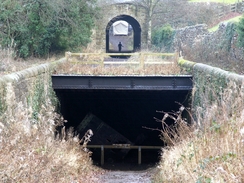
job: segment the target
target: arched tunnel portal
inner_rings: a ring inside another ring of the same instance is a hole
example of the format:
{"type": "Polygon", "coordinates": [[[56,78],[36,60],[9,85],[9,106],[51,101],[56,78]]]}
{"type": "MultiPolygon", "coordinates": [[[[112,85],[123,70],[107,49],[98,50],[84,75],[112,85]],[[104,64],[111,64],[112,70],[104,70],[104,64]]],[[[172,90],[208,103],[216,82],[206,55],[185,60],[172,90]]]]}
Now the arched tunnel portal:
{"type": "Polygon", "coordinates": [[[119,15],[110,20],[108,24],[107,23],[106,32],[106,52],[109,53],[115,52],[109,49],[110,36],[109,34],[111,26],[117,21],[125,21],[132,26],[134,34],[133,39],[133,50],[129,52],[133,52],[138,51],[141,49],[141,27],[138,21],[134,18],[128,15],[119,15]]]}

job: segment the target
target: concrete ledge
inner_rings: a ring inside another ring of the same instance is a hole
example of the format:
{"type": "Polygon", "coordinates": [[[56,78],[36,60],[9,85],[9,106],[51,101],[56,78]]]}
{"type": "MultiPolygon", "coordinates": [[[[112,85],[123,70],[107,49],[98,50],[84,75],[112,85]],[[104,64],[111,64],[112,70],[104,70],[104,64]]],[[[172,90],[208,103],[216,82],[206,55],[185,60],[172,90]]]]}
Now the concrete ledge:
{"type": "Polygon", "coordinates": [[[182,67],[186,69],[190,69],[192,71],[193,77],[197,72],[201,72],[201,73],[206,75],[206,77],[209,76],[214,76],[224,78],[226,79],[226,82],[231,82],[231,81],[241,85],[244,84],[244,75],[241,75],[237,74],[227,71],[223,70],[219,68],[215,67],[200,63],[198,63],[191,61],[185,60],[182,58],[181,57],[178,61],[178,64],[182,67]]]}
{"type": "Polygon", "coordinates": [[[203,73],[207,76],[207,75],[210,76],[210,75],[213,76],[220,78],[225,78],[226,82],[231,82],[231,81],[241,85],[242,84],[244,83],[244,76],[220,69],[221,68],[214,67],[204,64],[200,63],[196,63],[193,68],[193,75],[198,72],[202,72],[203,73]]]}
{"type": "Polygon", "coordinates": [[[196,62],[185,60],[183,58],[179,58],[178,62],[179,66],[184,68],[192,70],[194,66],[196,63],[196,62]]]}
{"type": "Polygon", "coordinates": [[[11,74],[5,75],[4,76],[0,78],[0,85],[3,85],[4,83],[13,82],[18,82],[23,79],[27,78],[34,77],[41,74],[46,72],[51,71],[58,65],[67,61],[66,58],[61,58],[61,59],[56,61],[44,64],[39,65],[37,66],[31,67],[21,71],[16,72],[11,74]]]}

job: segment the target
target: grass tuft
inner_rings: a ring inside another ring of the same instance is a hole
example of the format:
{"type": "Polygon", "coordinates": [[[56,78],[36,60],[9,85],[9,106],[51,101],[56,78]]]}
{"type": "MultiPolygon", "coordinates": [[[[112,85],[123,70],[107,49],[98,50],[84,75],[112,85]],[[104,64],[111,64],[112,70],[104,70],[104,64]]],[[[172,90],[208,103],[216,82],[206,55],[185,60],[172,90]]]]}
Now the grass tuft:
{"type": "Polygon", "coordinates": [[[53,128],[57,117],[52,106],[47,107],[43,107],[40,113],[38,123],[34,125],[30,125],[31,123],[29,117],[29,111],[24,109],[20,104],[16,111],[19,114],[17,119],[14,119],[10,116],[8,116],[8,122],[4,122],[1,119],[0,126],[0,182],[66,182],[64,183],[71,182],[87,182],[87,180],[91,180],[90,182],[96,182],[91,179],[95,174],[103,172],[92,165],[92,163],[89,152],[85,152],[80,144],[80,141],[72,135],[67,135],[68,138],[55,141],[53,128]]]}
{"type": "MultiPolygon", "coordinates": [[[[168,182],[172,183],[185,182],[226,182],[231,183],[244,181],[244,175],[243,171],[244,161],[244,118],[243,95],[238,88],[232,85],[223,93],[221,100],[215,102],[208,106],[207,110],[205,112],[198,115],[198,120],[201,123],[193,122],[199,126],[187,126],[183,123],[177,123],[177,131],[169,138],[174,144],[163,149],[160,163],[158,167],[159,171],[154,180],[156,182],[168,182]]],[[[162,135],[164,138],[164,133],[168,131],[168,130],[163,130],[162,135]]]]}

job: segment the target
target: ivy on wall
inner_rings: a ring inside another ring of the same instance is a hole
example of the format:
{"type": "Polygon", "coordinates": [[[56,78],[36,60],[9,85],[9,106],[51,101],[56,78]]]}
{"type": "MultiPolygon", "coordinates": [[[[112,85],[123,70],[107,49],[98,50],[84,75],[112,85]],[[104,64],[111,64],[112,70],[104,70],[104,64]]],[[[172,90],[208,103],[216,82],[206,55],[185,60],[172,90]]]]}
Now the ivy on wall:
{"type": "Polygon", "coordinates": [[[0,116],[2,116],[5,112],[7,109],[5,97],[6,97],[6,86],[5,88],[2,84],[1,88],[2,86],[2,89],[0,93],[0,116]]]}
{"type": "Polygon", "coordinates": [[[32,109],[32,115],[31,115],[34,122],[37,122],[39,118],[39,114],[42,108],[43,107],[47,107],[47,105],[58,106],[58,100],[52,88],[51,79],[50,74],[45,74],[48,76],[44,77],[43,75],[38,76],[36,80],[34,81],[31,92],[30,93],[27,100],[28,106],[29,107],[32,109]]]}
{"type": "Polygon", "coordinates": [[[219,100],[221,97],[225,88],[227,88],[227,81],[226,76],[225,76],[219,72],[215,72],[214,68],[211,72],[207,72],[195,70],[194,73],[194,82],[195,90],[193,102],[193,106],[198,107],[200,107],[204,109],[205,107],[210,105],[219,100]]]}

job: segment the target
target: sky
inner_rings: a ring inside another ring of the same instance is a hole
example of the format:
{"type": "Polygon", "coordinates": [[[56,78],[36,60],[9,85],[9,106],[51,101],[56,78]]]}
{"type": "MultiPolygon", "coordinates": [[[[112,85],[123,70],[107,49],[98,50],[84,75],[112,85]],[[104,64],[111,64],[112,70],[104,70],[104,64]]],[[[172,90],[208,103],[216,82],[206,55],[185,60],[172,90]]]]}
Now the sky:
{"type": "Polygon", "coordinates": [[[121,2],[128,2],[133,0],[116,0],[114,1],[121,2]]]}

